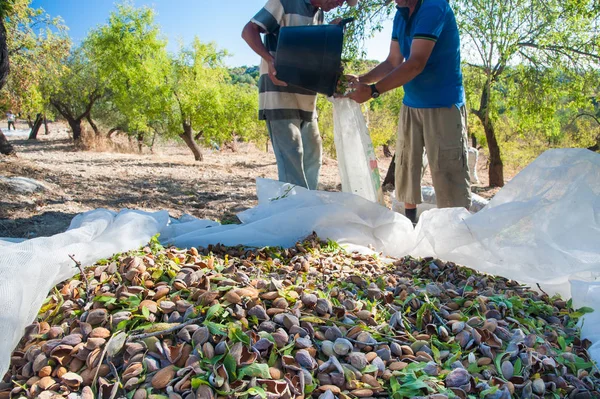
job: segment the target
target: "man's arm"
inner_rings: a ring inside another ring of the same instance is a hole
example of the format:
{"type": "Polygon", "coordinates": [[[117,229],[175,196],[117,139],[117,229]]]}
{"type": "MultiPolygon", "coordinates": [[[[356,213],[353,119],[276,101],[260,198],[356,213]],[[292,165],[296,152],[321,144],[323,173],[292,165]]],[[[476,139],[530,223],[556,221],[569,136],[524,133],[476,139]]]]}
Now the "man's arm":
{"type": "Polygon", "coordinates": [[[383,93],[401,86],[411,81],[423,71],[428,61],[436,42],[425,39],[414,39],[411,46],[411,55],[405,62],[401,64],[376,84],[378,92],[383,93]]]}
{"type": "Polygon", "coordinates": [[[401,54],[400,47],[398,42],[392,39],[390,46],[390,50],[388,56],[385,61],[381,63],[371,71],[363,75],[358,77],[358,82],[368,84],[380,81],[382,79],[386,76],[401,64],[404,59],[403,55],[401,54]]]}
{"type": "Polygon", "coordinates": [[[268,68],[269,76],[275,85],[286,86],[286,83],[277,79],[274,64],[274,58],[261,40],[261,33],[271,33],[276,32],[279,28],[284,15],[284,10],[280,0],[268,0],[264,7],[245,25],[242,31],[242,37],[253,51],[266,61],[268,68]]]}
{"type": "MultiPolygon", "coordinates": [[[[421,73],[425,67],[435,45],[435,42],[427,39],[414,39],[411,46],[411,55],[406,61],[401,63],[376,84],[377,91],[383,93],[404,85],[413,79],[421,73]]],[[[362,78],[360,83],[354,85],[355,90],[347,96],[357,102],[362,103],[368,100],[371,96],[371,90],[369,86],[363,83],[362,78]]]]}
{"type": "Polygon", "coordinates": [[[253,51],[256,53],[267,62],[270,63],[273,61],[273,57],[264,45],[261,39],[261,33],[264,33],[264,31],[261,27],[256,24],[252,22],[248,22],[244,27],[242,33],[242,37],[253,51]]]}

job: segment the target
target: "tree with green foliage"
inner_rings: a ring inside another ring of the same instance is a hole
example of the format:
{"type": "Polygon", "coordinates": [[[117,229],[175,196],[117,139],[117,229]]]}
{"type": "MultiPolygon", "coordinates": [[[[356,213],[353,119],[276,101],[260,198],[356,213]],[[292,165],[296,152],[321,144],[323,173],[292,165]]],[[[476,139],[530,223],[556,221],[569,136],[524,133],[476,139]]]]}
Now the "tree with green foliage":
{"type": "Polygon", "coordinates": [[[108,23],[92,31],[87,39],[90,55],[90,61],[97,65],[100,78],[109,91],[111,101],[123,116],[130,133],[137,136],[141,152],[144,135],[152,130],[152,123],[161,116],[168,103],[170,95],[167,79],[169,67],[169,59],[166,49],[166,41],[160,37],[160,30],[155,21],[154,11],[149,7],[135,8],[127,3],[117,5],[117,10],[110,15],[108,23]]]}
{"type": "Polygon", "coordinates": [[[483,126],[489,150],[489,176],[490,186],[504,186],[503,163],[496,135],[495,124],[498,118],[498,96],[506,108],[515,108],[517,121],[525,129],[531,128],[533,123],[550,135],[557,130],[555,115],[562,98],[568,97],[572,108],[586,102],[586,86],[582,84],[588,71],[598,67],[600,63],[600,24],[598,18],[599,5],[593,0],[504,0],[455,0],[453,4],[460,30],[463,34],[464,58],[470,61],[470,65],[480,71],[478,85],[472,89],[477,90],[476,103],[471,102],[471,112],[477,116],[483,126]]]}
{"type": "Polygon", "coordinates": [[[93,106],[105,93],[106,89],[95,66],[87,56],[85,44],[82,47],[75,49],[65,61],[64,66],[65,67],[58,80],[57,84],[50,97],[50,102],[60,114],[64,117],[71,128],[74,142],[79,145],[82,139],[82,121],[89,118],[93,106]]]}
{"type": "MultiPolygon", "coordinates": [[[[11,0],[1,2],[0,14],[2,14],[3,33],[6,41],[6,63],[10,57],[12,66],[5,90],[4,107],[17,111],[27,117],[32,128],[31,116],[36,114],[45,115],[50,111],[48,92],[44,91],[45,81],[57,75],[61,67],[59,61],[68,53],[70,42],[66,32],[66,28],[59,18],[52,18],[42,9],[35,9],[30,6],[31,0],[11,0]]],[[[38,130],[33,128],[30,137],[35,138],[38,130]]],[[[40,126],[43,119],[40,115],[40,122],[36,127],[40,126]]]]}
{"type": "Polygon", "coordinates": [[[30,6],[30,0],[15,0],[12,4],[12,14],[7,20],[7,30],[9,46],[9,53],[13,67],[6,89],[10,106],[26,117],[32,127],[32,116],[39,113],[46,114],[50,110],[49,93],[43,86],[48,86],[48,80],[54,79],[60,72],[61,67],[60,63],[68,54],[70,47],[70,40],[67,34],[67,29],[60,18],[52,18],[42,8],[35,9],[30,6]]]}
{"type": "Polygon", "coordinates": [[[268,137],[265,125],[257,119],[258,101],[255,85],[226,83],[220,88],[223,92],[225,101],[225,111],[223,123],[223,132],[227,135],[225,140],[218,142],[229,141],[235,142],[238,138],[244,141],[251,141],[259,143],[265,142],[268,137]]]}
{"type": "Polygon", "coordinates": [[[187,144],[197,161],[202,161],[203,157],[200,147],[196,144],[194,131],[199,131],[197,137],[207,140],[218,139],[223,128],[222,123],[225,110],[225,98],[222,87],[226,80],[227,74],[223,62],[226,52],[218,51],[214,43],[205,44],[196,37],[190,48],[182,48],[176,58],[172,60],[170,76],[168,80],[174,103],[170,126],[173,131],[187,144]]]}
{"type": "MultiPolygon", "coordinates": [[[[12,2],[7,1],[0,4],[0,91],[5,84],[10,69],[9,62],[9,58],[7,40],[7,34],[4,22],[4,20],[11,10],[12,2]]],[[[9,155],[14,154],[14,148],[6,138],[1,129],[0,130],[0,154],[9,155]]]]}

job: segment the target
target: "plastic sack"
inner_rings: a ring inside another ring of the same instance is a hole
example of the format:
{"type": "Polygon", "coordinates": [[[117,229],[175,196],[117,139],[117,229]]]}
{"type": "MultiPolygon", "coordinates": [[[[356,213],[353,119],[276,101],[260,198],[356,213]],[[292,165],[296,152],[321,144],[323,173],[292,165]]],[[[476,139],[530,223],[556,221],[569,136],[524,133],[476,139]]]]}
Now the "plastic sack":
{"type": "Polygon", "coordinates": [[[329,98],[333,105],[334,131],[334,140],[342,186],[342,191],[358,195],[373,202],[377,202],[385,206],[377,160],[367,126],[359,104],[349,98],[329,98]]]}
{"type": "Polygon", "coordinates": [[[479,184],[480,182],[477,173],[477,166],[479,155],[479,151],[473,147],[469,147],[468,152],[468,163],[470,179],[472,184],[479,184]]]}

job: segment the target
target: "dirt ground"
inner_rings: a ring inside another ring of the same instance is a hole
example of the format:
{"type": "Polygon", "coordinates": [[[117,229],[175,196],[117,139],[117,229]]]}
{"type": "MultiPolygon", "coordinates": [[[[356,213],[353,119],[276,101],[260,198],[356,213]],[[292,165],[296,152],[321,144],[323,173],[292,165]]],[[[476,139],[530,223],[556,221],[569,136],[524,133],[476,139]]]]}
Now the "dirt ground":
{"type": "MultiPolygon", "coordinates": [[[[236,152],[227,149],[219,151],[204,149],[204,162],[195,162],[191,153],[183,143],[157,143],[152,154],[147,147],[141,155],[124,139],[120,145],[103,151],[95,150],[82,151],[74,149],[66,124],[50,123],[50,135],[45,135],[41,129],[38,141],[29,141],[24,137],[7,137],[17,149],[17,157],[0,157],[0,176],[8,177],[19,176],[32,178],[43,182],[49,189],[33,194],[19,195],[0,185],[0,237],[30,238],[51,235],[65,231],[73,217],[82,212],[98,208],[117,210],[126,208],[150,211],[166,210],[175,218],[183,214],[230,223],[237,223],[236,213],[257,205],[255,182],[256,177],[277,179],[277,171],[274,154],[241,142],[236,152]]],[[[341,190],[336,160],[325,157],[321,175],[321,189],[329,191],[341,190]]],[[[486,159],[480,156],[477,172],[482,184],[473,187],[473,191],[489,199],[498,190],[487,188],[486,159]]],[[[392,159],[380,154],[378,162],[383,180],[392,159]]],[[[428,173],[423,184],[431,184],[428,173]]],[[[385,194],[389,204],[390,193],[385,194]]]]}

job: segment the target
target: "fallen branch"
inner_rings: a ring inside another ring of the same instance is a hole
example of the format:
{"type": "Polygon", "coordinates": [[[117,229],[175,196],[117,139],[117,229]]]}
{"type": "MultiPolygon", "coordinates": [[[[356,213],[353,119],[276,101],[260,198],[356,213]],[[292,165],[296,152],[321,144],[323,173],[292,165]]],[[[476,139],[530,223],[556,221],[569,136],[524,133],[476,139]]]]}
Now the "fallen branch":
{"type": "Polygon", "coordinates": [[[74,255],[69,255],[69,258],[75,262],[76,266],[79,270],[83,281],[85,285],[86,295],[86,302],[89,302],[91,299],[90,285],[85,273],[84,269],[81,263],[74,258],[74,255]]]}

